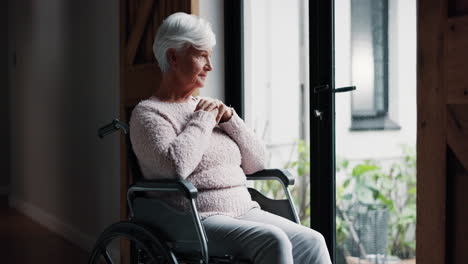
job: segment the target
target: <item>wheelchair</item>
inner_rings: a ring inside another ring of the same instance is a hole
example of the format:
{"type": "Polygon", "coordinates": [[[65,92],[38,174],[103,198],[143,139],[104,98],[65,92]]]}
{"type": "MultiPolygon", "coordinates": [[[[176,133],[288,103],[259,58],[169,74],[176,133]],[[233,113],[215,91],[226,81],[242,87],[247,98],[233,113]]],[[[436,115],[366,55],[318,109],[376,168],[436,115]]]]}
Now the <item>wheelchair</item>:
{"type": "MultiPolygon", "coordinates": [[[[217,256],[209,255],[208,240],[196,207],[197,190],[189,181],[177,179],[145,180],[143,177],[131,145],[128,125],[115,118],[112,122],[100,128],[97,133],[100,138],[120,130],[125,134],[129,172],[134,183],[129,186],[127,193],[127,198],[129,213],[129,220],[115,223],[105,229],[98,238],[89,258],[89,264],[102,263],[113,264],[114,263],[108,248],[111,243],[125,239],[130,242],[130,264],[172,264],[185,263],[190,264],[243,263],[252,263],[231,255],[217,256]],[[174,208],[164,201],[147,194],[152,193],[164,194],[170,192],[177,192],[185,197],[189,205],[190,211],[182,211],[174,208]]],[[[253,200],[257,202],[263,210],[283,217],[300,224],[288,187],[294,184],[295,178],[285,169],[266,169],[247,176],[247,180],[275,180],[280,182],[283,187],[286,199],[274,200],[267,197],[254,188],[247,188],[253,200]]]]}

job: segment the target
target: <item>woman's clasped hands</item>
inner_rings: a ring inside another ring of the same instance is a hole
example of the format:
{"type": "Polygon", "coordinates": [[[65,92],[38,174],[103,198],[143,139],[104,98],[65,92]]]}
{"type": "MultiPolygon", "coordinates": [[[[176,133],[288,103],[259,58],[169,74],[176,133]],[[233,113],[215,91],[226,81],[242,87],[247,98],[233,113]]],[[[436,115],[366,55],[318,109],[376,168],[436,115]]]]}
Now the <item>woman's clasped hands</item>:
{"type": "Polygon", "coordinates": [[[216,122],[217,123],[222,123],[227,121],[231,118],[233,114],[233,110],[232,108],[225,105],[222,101],[214,99],[208,99],[202,98],[204,99],[200,99],[194,111],[204,110],[209,112],[213,111],[217,111],[216,122]]]}

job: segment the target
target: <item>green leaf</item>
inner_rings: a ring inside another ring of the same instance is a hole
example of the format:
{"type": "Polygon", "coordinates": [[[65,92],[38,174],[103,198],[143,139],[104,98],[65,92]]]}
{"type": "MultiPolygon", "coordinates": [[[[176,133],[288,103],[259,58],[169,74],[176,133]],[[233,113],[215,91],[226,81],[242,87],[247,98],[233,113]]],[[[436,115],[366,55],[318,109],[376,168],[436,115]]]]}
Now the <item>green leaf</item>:
{"type": "Polygon", "coordinates": [[[411,187],[413,188],[408,189],[408,194],[416,194],[416,187],[411,187]]]}
{"type": "Polygon", "coordinates": [[[342,199],[347,200],[351,200],[353,196],[351,193],[349,193],[344,195],[343,195],[342,199]]]}
{"type": "Polygon", "coordinates": [[[343,182],[343,188],[347,188],[347,187],[350,183],[351,179],[349,178],[347,179],[343,182]]]}
{"type": "Polygon", "coordinates": [[[375,165],[369,164],[359,164],[354,167],[352,172],[352,176],[359,176],[364,174],[365,173],[377,170],[379,169],[379,167],[375,165]]]}
{"type": "Polygon", "coordinates": [[[382,201],[392,212],[394,209],[394,204],[392,200],[388,199],[384,196],[381,194],[379,194],[378,197],[379,200],[382,201]]]}
{"type": "Polygon", "coordinates": [[[342,164],[343,168],[346,168],[344,169],[348,168],[349,162],[348,160],[344,160],[342,164]]]}

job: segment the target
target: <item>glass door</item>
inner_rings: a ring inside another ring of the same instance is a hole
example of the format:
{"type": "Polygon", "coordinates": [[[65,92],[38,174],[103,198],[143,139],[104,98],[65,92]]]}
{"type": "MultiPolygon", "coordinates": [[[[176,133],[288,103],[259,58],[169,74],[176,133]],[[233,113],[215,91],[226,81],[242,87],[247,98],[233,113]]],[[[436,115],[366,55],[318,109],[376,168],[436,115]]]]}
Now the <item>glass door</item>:
{"type": "MultiPolygon", "coordinates": [[[[243,45],[244,91],[245,121],[265,143],[269,153],[268,168],[283,168],[288,170],[296,177],[296,183],[290,189],[301,223],[306,226],[310,226],[310,187],[309,183],[310,173],[309,155],[310,151],[309,140],[309,117],[308,40],[308,2],[304,0],[243,0],[242,5],[243,45]]],[[[255,188],[267,196],[274,199],[285,199],[280,182],[272,181],[255,181],[255,188]]]]}
{"type": "Polygon", "coordinates": [[[334,0],[333,21],[333,36],[334,41],[333,60],[334,89],[353,85],[358,89],[348,93],[333,93],[335,113],[334,123],[335,173],[335,263],[415,263],[416,187],[416,0],[334,0]]]}

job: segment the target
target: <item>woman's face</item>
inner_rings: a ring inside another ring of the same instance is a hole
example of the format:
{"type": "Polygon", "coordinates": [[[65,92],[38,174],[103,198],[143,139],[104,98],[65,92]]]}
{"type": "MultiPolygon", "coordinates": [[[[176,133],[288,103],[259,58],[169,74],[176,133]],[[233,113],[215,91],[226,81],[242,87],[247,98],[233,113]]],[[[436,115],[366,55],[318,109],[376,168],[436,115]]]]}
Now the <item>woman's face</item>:
{"type": "Polygon", "coordinates": [[[190,47],[179,53],[177,53],[176,65],[175,70],[179,80],[185,85],[193,89],[199,88],[203,87],[209,71],[213,70],[213,67],[211,63],[211,57],[212,51],[211,49],[203,50],[194,49],[191,45],[190,47]]]}

